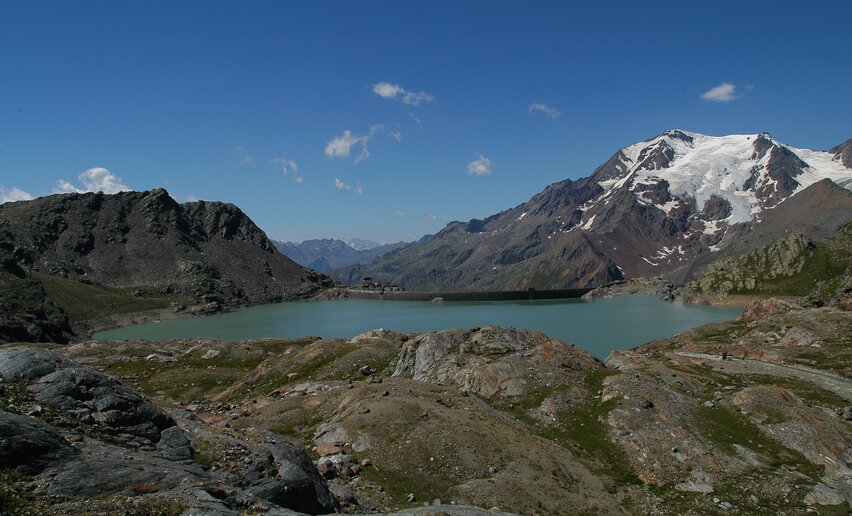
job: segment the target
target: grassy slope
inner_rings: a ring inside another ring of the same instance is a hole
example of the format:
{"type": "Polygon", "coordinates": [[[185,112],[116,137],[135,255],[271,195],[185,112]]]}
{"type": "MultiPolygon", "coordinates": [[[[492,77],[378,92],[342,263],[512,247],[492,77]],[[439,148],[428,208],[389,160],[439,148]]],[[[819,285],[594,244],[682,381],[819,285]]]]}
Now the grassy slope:
{"type": "Polygon", "coordinates": [[[42,273],[34,272],[33,276],[41,281],[49,298],[68,313],[71,320],[76,322],[103,316],[146,310],[167,308],[174,304],[184,304],[192,301],[163,295],[155,292],[131,288],[119,288],[96,285],[89,285],[72,280],[42,273]]]}

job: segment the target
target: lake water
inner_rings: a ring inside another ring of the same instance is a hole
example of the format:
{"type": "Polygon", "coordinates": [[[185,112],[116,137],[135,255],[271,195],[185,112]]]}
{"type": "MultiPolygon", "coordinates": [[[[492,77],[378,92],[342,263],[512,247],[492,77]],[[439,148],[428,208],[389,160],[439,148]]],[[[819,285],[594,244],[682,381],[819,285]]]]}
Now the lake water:
{"type": "Polygon", "coordinates": [[[201,318],[185,318],[125,327],[98,333],[96,339],[136,339],[159,340],[205,337],[227,340],[238,340],[277,337],[291,338],[312,335],[328,338],[348,338],[376,328],[385,328],[404,333],[432,331],[451,328],[470,328],[495,325],[537,330],[587,350],[601,359],[614,349],[628,349],[652,340],[672,336],[687,329],[712,322],[734,319],[740,315],[742,309],[731,307],[715,307],[662,301],[655,297],[632,295],[594,301],[571,300],[431,303],[427,302],[398,301],[346,300],[282,303],[259,306],[201,318]]]}

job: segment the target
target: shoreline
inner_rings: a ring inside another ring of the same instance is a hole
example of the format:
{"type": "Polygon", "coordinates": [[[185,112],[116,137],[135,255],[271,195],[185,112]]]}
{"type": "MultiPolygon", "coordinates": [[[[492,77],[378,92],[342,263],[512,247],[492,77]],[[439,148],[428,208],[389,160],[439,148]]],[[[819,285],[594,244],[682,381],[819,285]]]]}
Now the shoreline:
{"type": "Polygon", "coordinates": [[[92,339],[94,334],[103,331],[140,324],[197,316],[188,310],[176,312],[171,308],[161,308],[102,316],[96,318],[83,320],[72,325],[77,337],[70,342],[74,343],[92,339]]]}

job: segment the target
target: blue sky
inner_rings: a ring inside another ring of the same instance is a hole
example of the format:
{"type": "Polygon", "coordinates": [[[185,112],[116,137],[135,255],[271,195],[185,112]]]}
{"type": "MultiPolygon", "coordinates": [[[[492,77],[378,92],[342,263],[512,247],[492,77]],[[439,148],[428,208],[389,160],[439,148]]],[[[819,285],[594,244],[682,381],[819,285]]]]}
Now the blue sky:
{"type": "Polygon", "coordinates": [[[851,1],[808,3],[795,2],[583,2],[221,2],[3,2],[0,6],[0,199],[46,195],[59,190],[167,188],[178,200],[219,200],[239,204],[272,238],[292,240],[353,236],[383,241],[417,238],[437,231],[449,221],[482,217],[520,204],[552,182],[588,175],[619,148],[674,127],[709,134],[768,132],[792,146],[825,149],[852,137],[851,1]]]}

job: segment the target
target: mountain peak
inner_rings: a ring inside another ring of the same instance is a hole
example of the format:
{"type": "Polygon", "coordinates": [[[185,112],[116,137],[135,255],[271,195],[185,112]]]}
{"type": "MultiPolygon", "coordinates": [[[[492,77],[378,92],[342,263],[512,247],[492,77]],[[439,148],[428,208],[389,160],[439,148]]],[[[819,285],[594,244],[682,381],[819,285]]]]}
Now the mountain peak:
{"type": "Polygon", "coordinates": [[[454,288],[462,284],[472,288],[564,288],[597,285],[622,278],[664,274],[687,274],[697,259],[715,255],[743,239],[746,246],[754,242],[754,227],[799,227],[806,231],[817,220],[847,219],[852,201],[852,168],[844,165],[844,159],[852,160],[852,140],[827,152],[795,148],[777,141],[768,133],[713,136],[671,128],[650,139],[620,149],[588,177],[554,183],[523,204],[494,215],[464,223],[450,223],[431,240],[387,256],[357,271],[361,275],[386,278],[410,288],[432,289],[454,288]],[[834,201],[806,209],[795,209],[801,202],[831,184],[837,185],[834,201]],[[778,218],[792,211],[796,213],[796,220],[778,218]]]}

